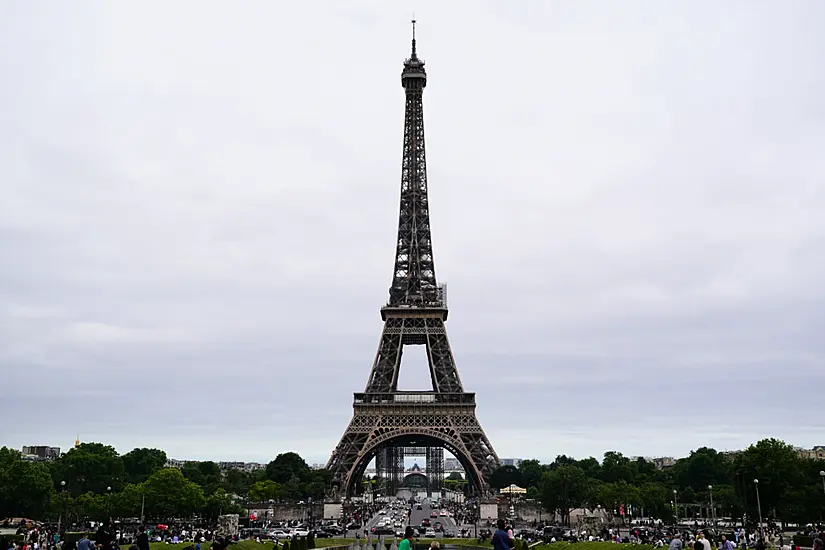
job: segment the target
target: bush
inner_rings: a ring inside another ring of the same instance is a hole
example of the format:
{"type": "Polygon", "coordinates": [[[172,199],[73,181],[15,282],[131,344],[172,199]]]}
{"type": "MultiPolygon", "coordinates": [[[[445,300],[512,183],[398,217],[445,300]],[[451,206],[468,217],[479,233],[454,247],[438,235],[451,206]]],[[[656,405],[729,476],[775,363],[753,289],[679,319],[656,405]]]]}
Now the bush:
{"type": "Polygon", "coordinates": [[[316,549],[314,533],[310,531],[306,539],[306,546],[308,550],[316,549]]]}

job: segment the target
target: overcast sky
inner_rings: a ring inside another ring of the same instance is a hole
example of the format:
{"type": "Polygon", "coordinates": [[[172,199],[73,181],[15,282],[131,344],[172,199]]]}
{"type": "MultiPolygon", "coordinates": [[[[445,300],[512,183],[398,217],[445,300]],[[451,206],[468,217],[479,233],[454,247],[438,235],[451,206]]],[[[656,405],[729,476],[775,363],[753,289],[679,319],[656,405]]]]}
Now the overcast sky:
{"type": "MultiPolygon", "coordinates": [[[[312,462],[325,462],[351,418],[352,392],[363,391],[382,329],[379,308],[388,298],[397,221],[404,97],[399,74],[409,50],[411,12],[418,18],[418,50],[430,76],[424,98],[436,274],[449,288],[449,334],[464,387],[477,393],[478,415],[499,456],[550,459],[561,453],[581,457],[617,450],[629,455],[679,456],[701,445],[733,450],[770,435],[804,447],[825,443],[822,393],[825,371],[825,3],[813,1],[531,2],[287,2],[2,2],[0,9],[0,444],[70,446],[74,440],[104,441],[125,452],[136,446],[160,447],[176,458],[265,461],[294,449],[312,462]]],[[[401,389],[422,389],[429,381],[421,348],[406,352],[401,389]]]]}

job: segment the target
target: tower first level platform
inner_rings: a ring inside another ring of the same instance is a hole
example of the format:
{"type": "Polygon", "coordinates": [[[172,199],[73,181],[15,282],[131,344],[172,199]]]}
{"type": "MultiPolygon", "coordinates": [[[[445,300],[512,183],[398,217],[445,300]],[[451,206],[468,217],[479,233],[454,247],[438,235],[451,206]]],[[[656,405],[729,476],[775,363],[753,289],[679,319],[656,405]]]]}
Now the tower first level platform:
{"type": "Polygon", "coordinates": [[[354,393],[353,417],[327,466],[335,475],[335,493],[353,495],[367,466],[380,450],[388,446],[423,447],[443,447],[457,458],[464,468],[469,483],[477,493],[484,493],[486,486],[485,479],[498,467],[499,462],[476,417],[475,393],[397,392],[389,393],[354,393]]]}

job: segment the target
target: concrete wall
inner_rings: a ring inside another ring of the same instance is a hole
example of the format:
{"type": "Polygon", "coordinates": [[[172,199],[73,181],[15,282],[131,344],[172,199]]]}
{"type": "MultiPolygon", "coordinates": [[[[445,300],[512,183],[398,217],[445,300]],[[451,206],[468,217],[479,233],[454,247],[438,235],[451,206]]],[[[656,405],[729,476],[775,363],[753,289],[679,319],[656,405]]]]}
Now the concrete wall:
{"type": "MultiPolygon", "coordinates": [[[[264,520],[268,518],[271,521],[300,520],[304,520],[310,517],[309,504],[288,504],[250,503],[248,512],[257,514],[258,520],[264,520]]],[[[323,518],[324,508],[324,504],[314,502],[312,506],[312,518],[316,520],[323,518]]]]}

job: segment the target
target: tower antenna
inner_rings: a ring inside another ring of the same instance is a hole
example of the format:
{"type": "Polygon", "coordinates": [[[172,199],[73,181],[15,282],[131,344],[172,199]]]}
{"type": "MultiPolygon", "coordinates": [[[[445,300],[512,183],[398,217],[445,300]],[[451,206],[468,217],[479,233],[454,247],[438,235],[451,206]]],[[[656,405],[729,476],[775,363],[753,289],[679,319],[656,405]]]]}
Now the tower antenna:
{"type": "Polygon", "coordinates": [[[417,58],[416,47],[416,42],[415,31],[417,20],[416,22],[415,16],[413,13],[413,19],[411,20],[412,28],[412,52],[411,56],[413,59],[417,58]]]}

